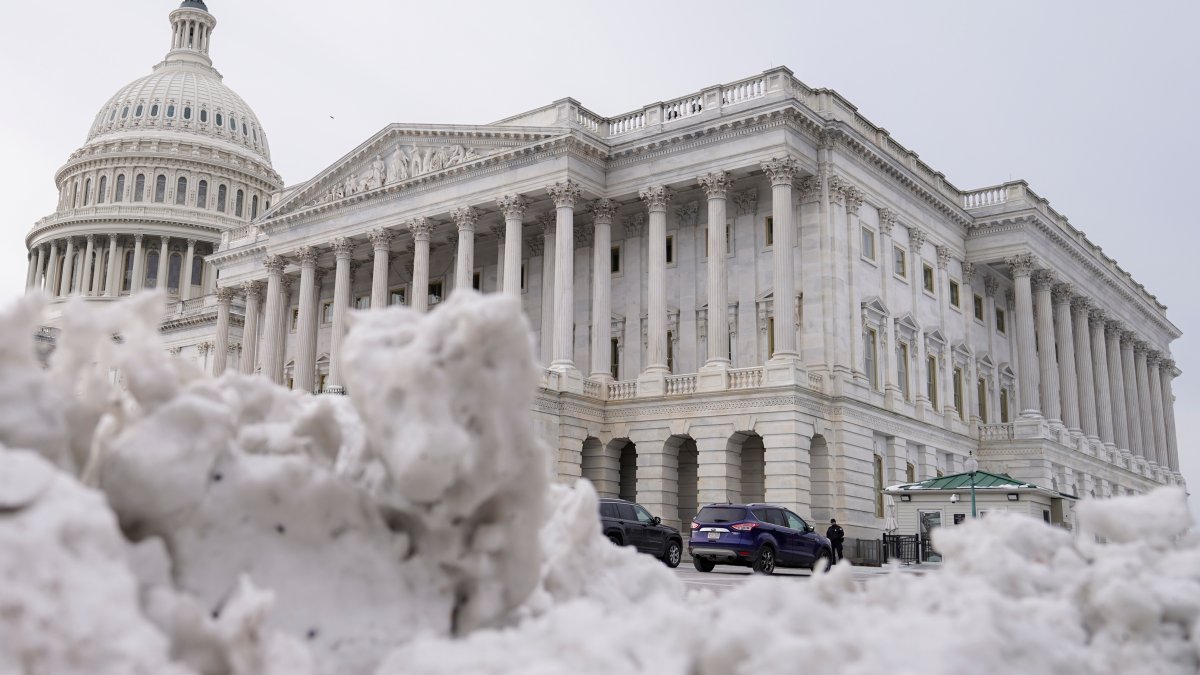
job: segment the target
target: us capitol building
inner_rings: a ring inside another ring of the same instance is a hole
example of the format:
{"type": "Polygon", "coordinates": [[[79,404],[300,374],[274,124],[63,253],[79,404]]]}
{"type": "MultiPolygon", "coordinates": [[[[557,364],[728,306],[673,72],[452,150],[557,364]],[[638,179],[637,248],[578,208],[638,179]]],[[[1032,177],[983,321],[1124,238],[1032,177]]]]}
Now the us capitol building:
{"type": "Polygon", "coordinates": [[[145,288],[166,288],[170,298],[162,330],[171,351],[216,374],[235,369],[316,393],[344,391],[338,355],[348,312],[404,304],[425,312],[461,288],[518,297],[537,334],[545,372],[533,412],[562,478],[588,477],[602,495],[636,499],[672,524],[688,523],[700,503],[769,500],[821,520],[836,516],[856,536],[874,536],[884,527],[883,486],[960,472],[972,452],[983,467],[1077,497],[1143,492],[1159,484],[1181,484],[1174,418],[1170,342],[1181,335],[1153,296],[1021,180],[976,190],[960,190],[831,89],[811,89],[783,67],[613,116],[601,116],[569,97],[493,123],[475,126],[390,124],[307,181],[286,188],[271,164],[266,132],[250,107],[223,83],[208,54],[216,20],[201,0],[188,0],[170,14],[171,50],[153,72],[121,89],[98,111],[83,145],[57,173],[58,208],[28,233],[28,287],[54,295],[53,310],[73,294],[104,303],[145,288]]]}

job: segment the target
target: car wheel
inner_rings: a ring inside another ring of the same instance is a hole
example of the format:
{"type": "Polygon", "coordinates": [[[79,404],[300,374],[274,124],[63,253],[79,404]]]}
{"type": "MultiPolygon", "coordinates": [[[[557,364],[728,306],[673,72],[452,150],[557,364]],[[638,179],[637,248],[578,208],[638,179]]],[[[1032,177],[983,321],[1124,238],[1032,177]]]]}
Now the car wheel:
{"type": "Polygon", "coordinates": [[[698,557],[693,557],[693,563],[696,570],[706,573],[711,572],[715,566],[715,562],[698,557]]]}
{"type": "Polygon", "coordinates": [[[618,535],[614,534],[608,534],[608,538],[614,545],[622,547],[623,543],[618,535]]]}
{"type": "Polygon", "coordinates": [[[828,570],[831,566],[831,559],[830,552],[825,549],[821,549],[810,567],[811,570],[815,573],[828,570]]]}
{"type": "Polygon", "coordinates": [[[752,566],[753,571],[760,574],[769,575],[773,573],[775,569],[776,563],[775,550],[769,546],[764,546],[759,549],[752,566]]]}
{"type": "Polygon", "coordinates": [[[681,544],[673,540],[668,542],[666,550],[663,557],[663,562],[670,568],[676,568],[680,563],[682,556],[681,544]]]}

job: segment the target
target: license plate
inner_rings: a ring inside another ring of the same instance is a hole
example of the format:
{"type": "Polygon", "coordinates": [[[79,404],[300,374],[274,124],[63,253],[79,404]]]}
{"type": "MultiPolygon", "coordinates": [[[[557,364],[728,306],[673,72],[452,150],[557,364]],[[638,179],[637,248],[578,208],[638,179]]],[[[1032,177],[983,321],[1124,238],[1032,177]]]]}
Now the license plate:
{"type": "Polygon", "coordinates": [[[711,531],[708,534],[708,540],[712,541],[713,540],[719,540],[721,532],[711,531]]]}

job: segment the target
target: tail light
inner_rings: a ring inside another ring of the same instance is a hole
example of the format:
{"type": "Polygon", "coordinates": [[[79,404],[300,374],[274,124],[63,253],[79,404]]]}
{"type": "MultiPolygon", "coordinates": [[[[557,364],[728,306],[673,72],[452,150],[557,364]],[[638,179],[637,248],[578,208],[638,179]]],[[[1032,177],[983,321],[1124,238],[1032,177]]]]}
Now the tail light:
{"type": "Polygon", "coordinates": [[[691,523],[691,528],[692,530],[696,530],[700,527],[699,523],[693,520],[691,523]]]}
{"type": "Polygon", "coordinates": [[[744,522],[731,525],[732,530],[747,532],[745,531],[751,531],[757,527],[760,523],[752,522],[744,522]]]}

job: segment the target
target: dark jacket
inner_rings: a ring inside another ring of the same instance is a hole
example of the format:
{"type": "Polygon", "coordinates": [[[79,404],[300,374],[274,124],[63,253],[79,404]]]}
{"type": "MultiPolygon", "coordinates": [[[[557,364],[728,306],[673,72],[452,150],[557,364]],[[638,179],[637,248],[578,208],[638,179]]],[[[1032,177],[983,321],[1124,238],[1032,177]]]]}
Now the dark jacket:
{"type": "Polygon", "coordinates": [[[844,531],[838,524],[833,524],[827,529],[826,536],[832,543],[837,544],[842,543],[844,539],[844,531]]]}

